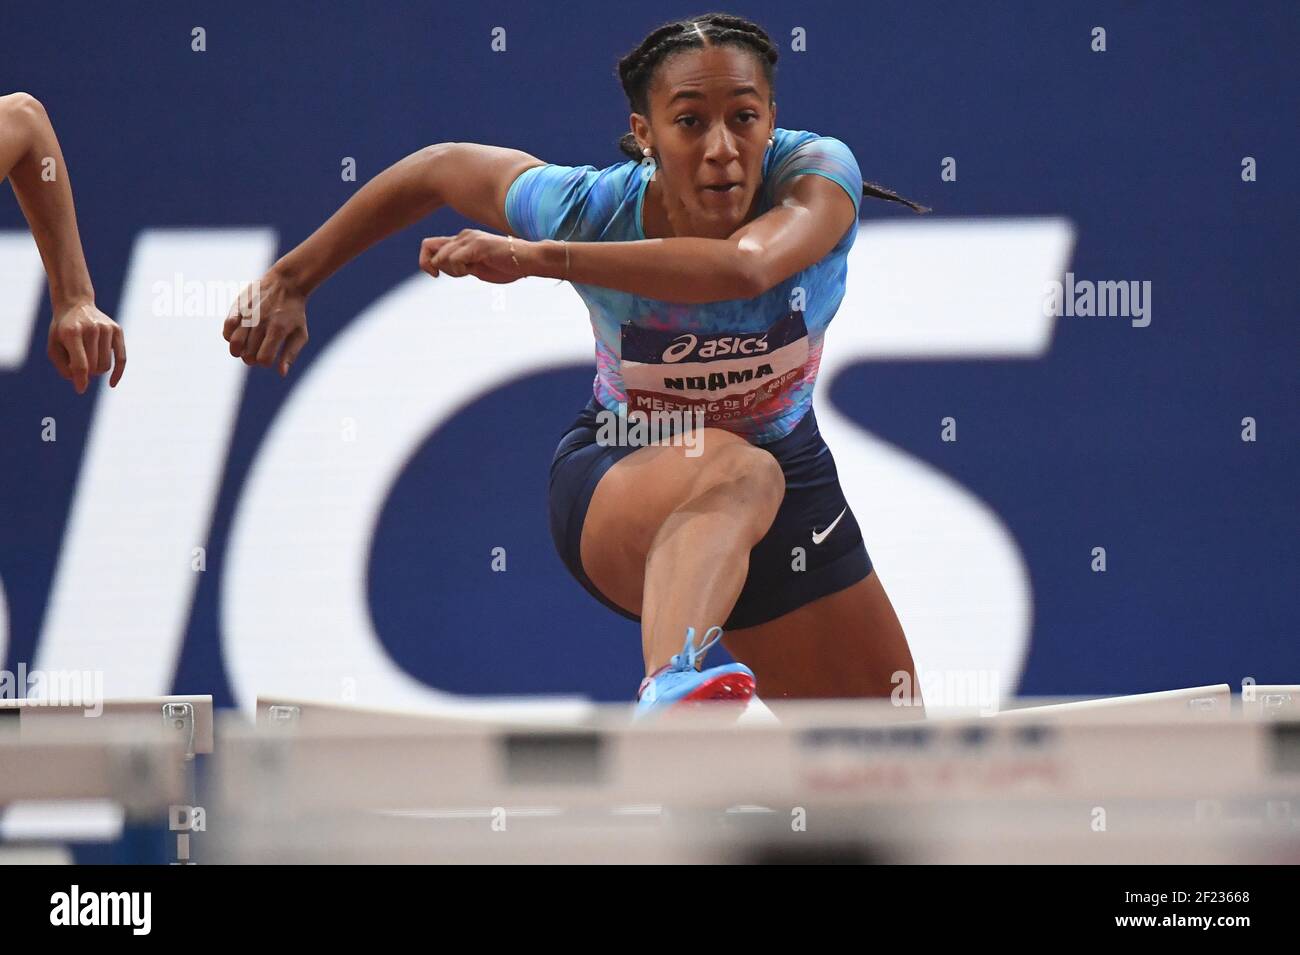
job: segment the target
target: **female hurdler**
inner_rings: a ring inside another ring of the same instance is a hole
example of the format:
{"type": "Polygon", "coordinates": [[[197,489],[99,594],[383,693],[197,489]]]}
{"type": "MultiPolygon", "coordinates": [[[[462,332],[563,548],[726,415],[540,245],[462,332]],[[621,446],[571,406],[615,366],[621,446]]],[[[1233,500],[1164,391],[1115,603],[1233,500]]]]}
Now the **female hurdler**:
{"type": "Polygon", "coordinates": [[[429,273],[507,283],[527,275],[567,279],[588,305],[595,337],[597,371],[593,396],[559,443],[550,471],[550,522],[558,552],[575,578],[603,604],[641,623],[645,676],[638,693],[638,714],[686,701],[747,699],[759,685],[765,697],[888,697],[894,684],[916,685],[913,661],[899,621],[873,569],[810,406],[825,332],[843,297],[847,254],[856,236],[859,204],[864,194],[906,202],[888,191],[864,184],[852,153],[838,139],[776,127],[772,80],[777,51],[761,28],[741,18],[718,14],[663,25],[620,61],[618,70],[633,113],[621,146],[629,160],[601,169],[553,165],[516,150],[464,142],[433,145],[387,168],[263,277],[256,289],[261,318],[251,325],[234,308],[223,329],[232,356],[285,373],[307,342],[305,300],[328,276],[371,244],[446,205],[506,236],[475,230],[423,240],[419,266],[429,273]],[[609,415],[682,415],[703,426],[691,442],[667,440],[638,447],[609,441],[609,415]],[[700,670],[703,654],[719,637],[739,663],[700,670]]]}

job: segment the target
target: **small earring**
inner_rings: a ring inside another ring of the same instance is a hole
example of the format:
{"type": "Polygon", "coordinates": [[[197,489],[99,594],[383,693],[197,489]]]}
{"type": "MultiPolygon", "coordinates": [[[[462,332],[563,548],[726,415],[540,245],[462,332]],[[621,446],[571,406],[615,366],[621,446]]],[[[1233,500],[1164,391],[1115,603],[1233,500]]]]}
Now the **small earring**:
{"type": "Polygon", "coordinates": [[[774,137],[768,139],[767,143],[770,148],[774,143],[774,137]]]}
{"type": "Polygon", "coordinates": [[[652,149],[649,147],[642,147],[643,158],[639,165],[642,171],[644,178],[648,180],[654,177],[657,166],[656,160],[652,156],[652,149]]]}

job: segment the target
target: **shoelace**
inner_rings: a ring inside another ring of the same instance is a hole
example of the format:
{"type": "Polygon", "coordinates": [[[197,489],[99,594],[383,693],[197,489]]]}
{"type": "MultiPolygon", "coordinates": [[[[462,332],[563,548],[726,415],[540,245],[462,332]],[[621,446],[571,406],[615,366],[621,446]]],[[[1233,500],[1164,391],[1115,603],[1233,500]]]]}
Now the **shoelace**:
{"type": "Polygon", "coordinates": [[[641,700],[647,689],[653,686],[655,678],[669,669],[681,671],[693,669],[696,662],[724,635],[721,626],[715,626],[706,631],[704,643],[698,648],[694,646],[694,627],[688,627],[687,636],[682,653],[672,656],[669,664],[643,679],[638,689],[637,699],[641,700]]]}
{"type": "Polygon", "coordinates": [[[694,669],[696,661],[704,656],[708,649],[718,642],[724,633],[720,626],[713,626],[707,630],[704,636],[704,642],[697,648],[694,644],[694,627],[688,627],[686,639],[682,653],[672,656],[670,663],[673,669],[682,670],[694,669]]]}

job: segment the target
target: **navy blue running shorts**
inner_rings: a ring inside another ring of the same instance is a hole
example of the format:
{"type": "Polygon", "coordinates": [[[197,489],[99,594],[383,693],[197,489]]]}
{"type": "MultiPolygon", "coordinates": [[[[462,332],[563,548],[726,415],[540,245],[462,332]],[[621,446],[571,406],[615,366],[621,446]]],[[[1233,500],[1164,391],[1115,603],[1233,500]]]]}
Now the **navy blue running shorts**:
{"type": "MultiPolygon", "coordinates": [[[[751,551],[748,575],[733,611],[723,626],[726,630],[743,629],[774,620],[810,602],[843,589],[868,576],[872,566],[858,525],[842,491],[831,453],[821,436],[811,407],[791,433],[773,442],[757,446],[775,455],[785,475],[786,494],[770,529],[751,551]]],[[[633,621],[640,618],[606,598],[587,576],[581,561],[581,536],[586,513],[598,482],[615,462],[639,449],[635,446],[597,443],[599,405],[593,397],[561,439],[551,465],[549,488],[550,527],[557,552],[572,575],[601,603],[633,621]]],[[[697,630],[709,626],[713,622],[701,621],[697,630]]]]}

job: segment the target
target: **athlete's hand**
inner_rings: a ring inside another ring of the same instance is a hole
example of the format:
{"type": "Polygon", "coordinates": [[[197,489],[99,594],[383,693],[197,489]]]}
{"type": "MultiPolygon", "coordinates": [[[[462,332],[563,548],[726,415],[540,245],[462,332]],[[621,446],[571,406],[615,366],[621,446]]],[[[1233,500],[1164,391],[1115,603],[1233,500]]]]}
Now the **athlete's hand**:
{"type": "Polygon", "coordinates": [[[223,326],[223,336],[229,344],[230,354],[243,360],[246,364],[278,368],[282,377],[286,376],[292,364],[309,339],[305,311],[306,297],[291,283],[273,268],[256,283],[247,287],[236,300],[223,326]]]}
{"type": "Polygon", "coordinates": [[[109,385],[114,388],[123,375],[126,361],[124,337],[121,327],[90,302],[73,305],[58,313],[51,322],[47,345],[47,353],[59,374],[72,382],[78,394],[83,394],[87,389],[90,377],[113,370],[109,385]]]}
{"type": "Polygon", "coordinates": [[[481,280],[496,284],[506,284],[523,277],[527,272],[521,269],[530,242],[518,239],[514,240],[514,250],[522,265],[517,267],[511,253],[509,237],[467,228],[454,237],[448,236],[425,238],[421,244],[419,259],[420,269],[435,277],[442,273],[458,277],[473,275],[481,280]]]}

